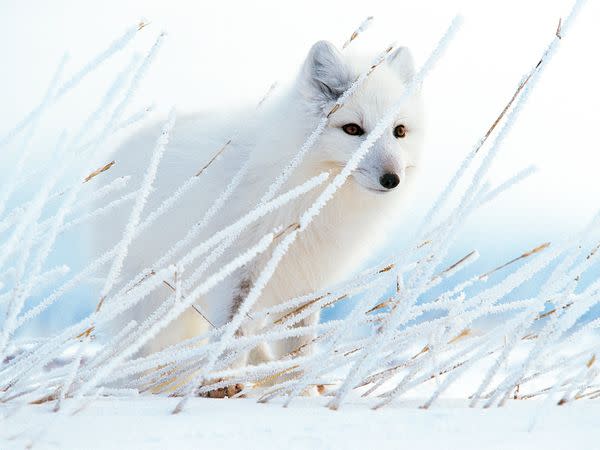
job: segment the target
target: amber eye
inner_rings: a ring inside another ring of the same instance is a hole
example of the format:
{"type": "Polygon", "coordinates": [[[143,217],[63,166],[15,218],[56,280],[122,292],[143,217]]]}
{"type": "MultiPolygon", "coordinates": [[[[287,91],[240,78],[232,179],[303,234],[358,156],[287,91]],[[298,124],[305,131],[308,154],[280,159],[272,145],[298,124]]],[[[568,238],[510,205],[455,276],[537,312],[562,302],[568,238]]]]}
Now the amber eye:
{"type": "Polygon", "coordinates": [[[364,131],[359,125],[352,123],[342,126],[343,131],[347,134],[354,136],[359,136],[364,134],[364,131]]]}
{"type": "Polygon", "coordinates": [[[402,124],[395,127],[393,133],[396,138],[404,138],[406,135],[406,127],[402,124]]]}

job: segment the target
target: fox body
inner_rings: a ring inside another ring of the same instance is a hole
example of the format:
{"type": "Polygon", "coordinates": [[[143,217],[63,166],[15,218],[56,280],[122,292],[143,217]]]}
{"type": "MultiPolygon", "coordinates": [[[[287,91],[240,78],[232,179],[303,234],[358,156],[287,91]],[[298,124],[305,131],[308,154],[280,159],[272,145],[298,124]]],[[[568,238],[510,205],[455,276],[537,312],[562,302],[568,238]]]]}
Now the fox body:
{"type": "MultiPolygon", "coordinates": [[[[288,89],[269,98],[259,109],[252,107],[235,112],[195,114],[177,119],[154,184],[154,190],[145,210],[151,211],[208,162],[218,149],[233,136],[222,155],[205,170],[198,183],[179,200],[177,204],[132,242],[122,272],[122,279],[129,280],[144,269],[149,268],[197,223],[243,165],[247,163],[247,170],[238,187],[216,216],[212,218],[193,243],[199,243],[254,208],[276,178],[296,154],[322,118],[357,77],[371,67],[373,56],[342,52],[322,40],[312,47],[296,79],[288,89]]],[[[252,309],[256,311],[343,281],[386,239],[398,220],[406,210],[403,206],[419,169],[423,135],[422,100],[417,92],[408,97],[396,120],[377,141],[350,177],[307,228],[302,231],[283,258],[252,309]]],[[[374,70],[356,92],[332,114],[322,135],[279,191],[284,192],[323,172],[330,172],[330,179],[339,172],[386,111],[400,99],[414,74],[412,59],[407,48],[399,48],[374,70]]],[[[212,325],[219,326],[228,321],[250,290],[271,254],[272,248],[237,271],[196,302],[212,325]]],[[[314,201],[324,187],[320,186],[261,219],[243,232],[222,255],[203,278],[275,229],[293,224],[314,201]]],[[[138,132],[118,149],[110,176],[136,175],[140,180],[161,128],[155,124],[138,132]]],[[[145,347],[147,353],[207,331],[210,326],[197,311],[191,308],[145,347]]],[[[311,335],[256,347],[241,363],[255,363],[279,357],[301,346],[310,353],[311,335]]],[[[97,251],[104,251],[118,241],[128,215],[124,209],[96,226],[92,240],[97,251]]],[[[173,292],[165,284],[143,301],[134,314],[144,318],[173,292]]],[[[251,322],[239,331],[251,335],[262,324],[251,322]]],[[[202,260],[184,269],[183,280],[201,264],[202,260]]],[[[320,318],[314,314],[299,325],[315,324],[320,318]]]]}

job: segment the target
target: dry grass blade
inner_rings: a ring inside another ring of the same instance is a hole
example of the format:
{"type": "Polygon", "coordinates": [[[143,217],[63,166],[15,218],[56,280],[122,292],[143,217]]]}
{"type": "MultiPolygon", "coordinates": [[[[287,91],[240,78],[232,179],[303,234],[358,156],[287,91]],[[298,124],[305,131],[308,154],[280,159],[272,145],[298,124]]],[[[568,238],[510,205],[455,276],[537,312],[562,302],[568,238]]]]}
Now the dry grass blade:
{"type": "Polygon", "coordinates": [[[459,340],[464,338],[472,334],[472,330],[469,328],[465,328],[465,329],[461,331],[458,335],[448,341],[448,344],[452,344],[458,341],[459,340]]]}
{"type": "Polygon", "coordinates": [[[376,311],[387,307],[393,304],[394,300],[393,298],[389,298],[389,299],[383,302],[381,302],[371,308],[365,312],[365,314],[369,314],[376,311]]]}
{"type": "Polygon", "coordinates": [[[519,95],[523,90],[531,78],[535,70],[536,70],[541,62],[531,71],[519,85],[513,94],[511,98],[486,132],[474,152],[478,153],[497,126],[502,120],[515,101],[519,95]]]}
{"type": "Polygon", "coordinates": [[[373,16],[368,16],[351,35],[349,39],[343,44],[342,49],[344,49],[352,42],[363,32],[366,30],[371,23],[373,19],[373,16]]]}
{"type": "Polygon", "coordinates": [[[277,82],[273,82],[263,97],[261,98],[256,107],[259,108],[262,106],[265,101],[269,98],[273,91],[277,88],[278,84],[277,82]]]}
{"type": "MultiPolygon", "coordinates": [[[[281,324],[286,320],[296,315],[317,302],[328,296],[328,293],[306,302],[273,322],[275,324],[281,324]]],[[[334,299],[327,303],[321,305],[321,309],[325,308],[332,305],[337,302],[347,298],[348,296],[346,293],[334,299]]]]}
{"type": "Polygon", "coordinates": [[[551,245],[549,241],[545,243],[540,245],[501,265],[479,276],[479,279],[483,279],[487,278],[494,273],[503,269],[512,264],[529,257],[542,251],[549,247],[551,245]]]}
{"type": "Polygon", "coordinates": [[[286,227],[275,235],[273,239],[276,240],[280,238],[288,232],[300,229],[300,224],[296,222],[294,222],[286,227]]]}
{"type": "Polygon", "coordinates": [[[195,175],[197,177],[201,175],[224,151],[231,143],[233,139],[229,139],[211,158],[195,175]]]}
{"type": "Polygon", "coordinates": [[[110,162],[95,170],[85,177],[84,182],[83,180],[84,183],[88,182],[95,177],[100,174],[110,169],[115,163],[114,159],[113,161],[110,162]]]}
{"type": "Polygon", "coordinates": [[[89,327],[81,333],[75,336],[75,337],[73,338],[78,340],[85,337],[89,337],[94,330],[96,328],[93,326],[91,326],[89,327]]]}
{"type": "Polygon", "coordinates": [[[564,305],[559,308],[554,308],[544,313],[539,314],[536,318],[535,320],[540,320],[548,317],[556,313],[561,310],[564,310],[572,306],[574,304],[571,302],[564,305]]]}
{"type": "Polygon", "coordinates": [[[272,385],[274,381],[288,373],[293,371],[299,368],[300,366],[296,364],[273,374],[271,374],[256,381],[254,384],[255,387],[267,386],[272,385]]]}
{"type": "Polygon", "coordinates": [[[587,260],[591,259],[597,252],[600,248],[600,243],[596,245],[592,250],[586,257],[587,260]]]}
{"type": "MultiPolygon", "coordinates": [[[[234,137],[230,137],[223,145],[210,159],[195,175],[197,177],[201,175],[207,168],[211,166],[214,162],[225,150],[225,149],[229,147],[234,139],[234,137]]],[[[271,84],[267,91],[259,101],[256,106],[256,109],[259,109],[270,96],[277,86],[277,82],[271,84]]]]}
{"type": "Polygon", "coordinates": [[[594,353],[590,359],[586,364],[587,368],[590,368],[595,364],[596,360],[596,356],[594,353]]]}
{"type": "Polygon", "coordinates": [[[391,270],[395,267],[395,264],[392,263],[379,270],[378,269],[378,273],[383,273],[387,272],[391,270]]]}
{"type": "Polygon", "coordinates": [[[129,293],[130,292],[136,287],[143,283],[145,281],[152,276],[156,275],[156,273],[154,270],[150,270],[150,271],[138,280],[138,281],[125,291],[125,293],[129,293]]]}
{"type": "MultiPolygon", "coordinates": [[[[192,308],[214,329],[216,328],[216,327],[212,321],[208,319],[208,318],[201,310],[196,304],[191,304],[192,308]]],[[[176,289],[172,284],[165,280],[162,280],[162,283],[167,287],[173,292],[176,292],[176,289]]],[[[186,298],[182,295],[181,296],[181,300],[182,299],[186,298]]],[[[177,273],[175,273],[175,277],[177,277],[177,273]]]]}
{"type": "MultiPolygon", "coordinates": [[[[463,329],[459,334],[452,338],[446,343],[449,345],[455,343],[460,340],[472,334],[472,330],[468,328],[463,329]]],[[[427,345],[420,351],[411,358],[411,359],[415,359],[421,355],[430,351],[430,347],[431,346],[427,345]]]]}
{"type": "Polygon", "coordinates": [[[432,281],[436,280],[451,272],[456,268],[458,267],[477,253],[474,249],[466,255],[450,265],[439,273],[435,275],[432,277],[432,281]]]}
{"type": "MultiPolygon", "coordinates": [[[[439,273],[431,278],[431,282],[437,280],[453,270],[458,267],[477,253],[476,251],[471,251],[466,255],[450,265],[439,273]]],[[[389,299],[374,306],[367,311],[366,310],[366,314],[382,309],[391,305],[394,303],[394,298],[389,298],[389,299]]],[[[394,268],[394,264],[390,264],[390,265],[378,271],[378,273],[383,273],[388,271],[394,268]]],[[[400,286],[398,282],[396,288],[397,293],[400,292],[400,286]]]]}

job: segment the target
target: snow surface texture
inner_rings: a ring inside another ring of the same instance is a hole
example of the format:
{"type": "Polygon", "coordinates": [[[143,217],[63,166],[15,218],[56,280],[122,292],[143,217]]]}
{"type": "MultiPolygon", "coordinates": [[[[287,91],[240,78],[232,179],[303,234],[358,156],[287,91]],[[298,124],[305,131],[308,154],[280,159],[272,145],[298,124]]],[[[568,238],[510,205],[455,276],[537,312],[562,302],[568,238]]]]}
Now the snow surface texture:
{"type": "Polygon", "coordinates": [[[39,408],[28,407],[6,422],[10,438],[2,447],[6,450],[27,448],[28,444],[37,449],[82,449],[87,448],[110,449],[118,448],[139,449],[257,449],[323,450],[336,449],[391,449],[408,448],[416,450],[442,449],[461,450],[477,450],[536,449],[555,450],[596,448],[600,432],[596,424],[600,405],[588,402],[576,408],[551,408],[533,431],[529,430],[532,415],[538,414],[537,405],[532,402],[513,402],[505,408],[487,410],[467,408],[463,401],[445,401],[432,411],[419,410],[415,402],[407,401],[401,406],[374,412],[367,410],[365,402],[350,402],[343,410],[334,412],[322,407],[323,399],[299,399],[293,407],[282,409],[280,400],[268,405],[258,405],[250,399],[238,399],[227,402],[194,398],[183,413],[174,417],[163,414],[175,406],[176,399],[161,398],[147,399],[104,399],[97,400],[82,412],[72,417],[54,414],[39,408]],[[570,416],[565,422],[565,413],[570,416]]]}
{"type": "MultiPolygon", "coordinates": [[[[55,104],[147,27],[144,22],[126,32],[67,81],[61,82],[67,58],[62,59],[41,103],[0,141],[15,159],[3,169],[0,191],[0,305],[6,311],[0,332],[0,401],[5,424],[1,436],[13,442],[36,441],[36,427],[49,427],[41,440],[63,446],[86,447],[87,432],[66,436],[60,431],[77,421],[89,424],[89,439],[97,441],[105,428],[92,426],[98,416],[142,415],[145,419],[135,438],[143,448],[162,445],[152,437],[158,419],[163,427],[190,425],[190,439],[210,431],[215,443],[237,426],[235,438],[246,444],[256,422],[234,420],[241,415],[265,414],[265,441],[268,429],[289,430],[288,436],[298,436],[297,446],[328,448],[332,439],[367,445],[370,437],[357,410],[390,406],[373,425],[378,436],[410,420],[407,442],[418,448],[431,426],[438,426],[464,448],[471,448],[464,431],[491,432],[489,447],[494,448],[498,422],[506,424],[505,432],[541,429],[538,442],[552,448],[558,415],[550,405],[587,404],[579,412],[584,426],[597,408],[598,395],[595,330],[600,324],[599,318],[585,316],[600,301],[600,280],[580,283],[597,263],[600,238],[600,214],[571,239],[560,243],[540,243],[508,262],[474,277],[460,277],[460,271],[478,260],[474,250],[457,261],[448,261],[447,252],[469,215],[533,172],[530,167],[492,188],[485,177],[539,79],[559,47],[583,2],[579,0],[559,25],[544,53],[535,58],[495,122],[472,148],[424,220],[416,237],[400,256],[391,255],[342,284],[248,315],[287,249],[337,191],[395,116],[400,103],[386,113],[336,178],[324,173],[289,191],[278,191],[323,131],[328,118],[324,118],[254,210],[200,244],[172,243],[182,256],[170,252],[133,280],[120,280],[121,267],[135,235],[174,206],[185,191],[203,178],[200,174],[189,179],[155,211],[144,210],[162,156],[168,149],[170,132],[177,118],[174,110],[164,124],[139,190],[122,194],[128,183],[127,177],[102,186],[102,175],[113,163],[89,168],[90,155],[104,154],[110,162],[109,138],[145,118],[149,109],[124,117],[127,105],[157,55],[165,35],[161,33],[144,58],[133,57],[77,132],[63,135],[54,145],[54,166],[42,176],[26,171],[33,136],[55,104]],[[271,259],[246,296],[236,316],[224,326],[146,357],[134,357],[142,346],[238,268],[267,251],[271,259]],[[94,260],[70,268],[49,258],[58,240],[68,238],[75,229],[124,202],[134,203],[120,242],[94,260]],[[225,265],[205,267],[189,275],[184,270],[200,258],[210,261],[252,223],[297,197],[318,188],[323,189],[314,204],[292,226],[269,233],[225,265]],[[20,338],[21,329],[68,293],[91,280],[100,268],[108,268],[108,276],[101,280],[96,308],[86,317],[41,340],[20,338]],[[280,360],[249,367],[230,368],[235,356],[263,342],[316,333],[316,352],[304,356],[299,349],[280,360]],[[131,320],[118,334],[100,343],[95,337],[167,280],[174,291],[155,313],[139,324],[131,320]],[[356,300],[346,317],[310,326],[294,326],[310,313],[350,299],[356,300]],[[310,415],[254,405],[255,401],[287,405],[349,407],[343,416],[325,410],[310,415]],[[237,384],[245,386],[236,396],[252,397],[214,404],[192,397],[237,384]],[[509,406],[511,412],[482,413],[456,406],[457,419],[446,397],[461,398],[460,406],[509,406]],[[236,332],[245,321],[266,318],[266,325],[254,336],[237,336],[236,332]],[[538,296],[516,299],[511,292],[538,277],[538,296]],[[476,168],[458,202],[443,209],[470,167],[476,168]],[[88,213],[84,206],[106,196],[109,200],[104,207],[88,213]],[[441,403],[437,413],[395,407],[402,403],[427,409],[441,403]],[[302,394],[317,387],[324,395],[317,400],[302,399],[302,394]],[[198,416],[216,425],[194,429],[198,416]],[[52,292],[32,306],[28,306],[41,290],[52,292]],[[180,419],[163,419],[168,412],[179,413],[180,419]],[[85,189],[91,182],[99,185],[92,194],[85,189]],[[167,400],[151,393],[181,397],[167,400]],[[30,193],[19,187],[37,185],[30,193]],[[452,287],[436,292],[442,282],[452,287]],[[331,417],[332,429],[323,427],[331,417]]],[[[460,18],[454,19],[407,89],[406,97],[426,78],[460,29],[460,18]]],[[[244,174],[244,167],[206,214],[207,221],[217,213],[244,174]]],[[[340,108],[369,73],[360,76],[333,108],[340,108]]],[[[359,37],[371,21],[365,21],[344,45],[359,37]]],[[[115,433],[125,440],[132,431],[123,427],[115,433]]],[[[373,71],[391,49],[386,49],[373,63],[373,71]]],[[[171,439],[188,439],[173,430],[171,439]]],[[[213,160],[227,156],[221,148],[213,160]]]]}

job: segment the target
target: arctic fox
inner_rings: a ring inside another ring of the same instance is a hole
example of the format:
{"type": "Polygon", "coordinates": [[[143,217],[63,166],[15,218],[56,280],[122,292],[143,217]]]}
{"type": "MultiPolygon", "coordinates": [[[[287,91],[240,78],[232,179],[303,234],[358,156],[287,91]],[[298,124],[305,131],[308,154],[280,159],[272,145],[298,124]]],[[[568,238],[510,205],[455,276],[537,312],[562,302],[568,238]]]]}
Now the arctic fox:
{"type": "MultiPolygon", "coordinates": [[[[254,107],[236,112],[196,114],[177,119],[146,210],[151,211],[205,164],[228,139],[234,136],[220,158],[204,171],[202,180],[169,211],[132,242],[122,273],[126,281],[144,269],[149,268],[202,217],[212,202],[227,186],[243,164],[249,164],[246,175],[223,209],[211,220],[195,242],[200,242],[252,209],[342,94],[360,74],[370,69],[374,56],[339,51],[330,43],[321,40],[311,48],[296,78],[289,88],[269,98],[259,110],[254,107]]],[[[419,169],[424,131],[421,93],[417,91],[409,97],[396,120],[374,145],[351,176],[310,225],[299,236],[282,260],[254,306],[255,311],[342,282],[385,240],[403,213],[405,200],[419,169]]],[[[323,133],[279,192],[284,192],[323,172],[330,172],[330,178],[338,173],[385,112],[400,99],[415,72],[409,49],[402,47],[390,53],[342,107],[333,112],[323,133]]],[[[270,256],[268,252],[236,272],[197,303],[210,323],[192,308],[166,329],[145,348],[146,353],[203,333],[210,327],[224,324],[233,316],[270,256]]],[[[244,232],[220,258],[220,262],[229,261],[275,228],[294,224],[324,188],[319,187],[267,216],[244,232]]],[[[110,176],[143,173],[161,127],[155,124],[137,133],[118,150],[110,176]]],[[[280,357],[300,347],[306,352],[311,352],[311,336],[305,336],[269,345],[263,344],[251,351],[240,364],[254,364],[280,357]]],[[[125,210],[96,225],[93,241],[97,251],[103,251],[118,241],[128,214],[125,210]]],[[[146,316],[172,292],[166,285],[143,302],[135,315],[146,316]]],[[[239,333],[252,335],[262,324],[249,322],[239,333]]],[[[299,325],[309,325],[318,322],[320,315],[314,314],[299,325]]],[[[196,267],[185,267],[183,277],[193,272],[196,267]]]]}

